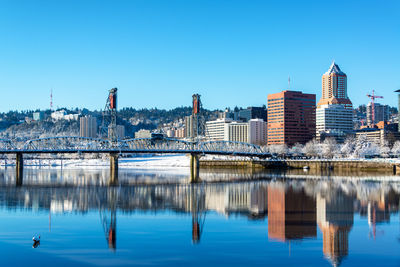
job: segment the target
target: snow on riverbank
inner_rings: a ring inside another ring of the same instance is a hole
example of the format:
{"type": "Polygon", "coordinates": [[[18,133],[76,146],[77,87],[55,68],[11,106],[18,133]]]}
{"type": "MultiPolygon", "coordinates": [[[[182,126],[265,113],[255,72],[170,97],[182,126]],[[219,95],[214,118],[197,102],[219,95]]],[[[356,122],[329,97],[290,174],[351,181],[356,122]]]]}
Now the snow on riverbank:
{"type": "MultiPolygon", "coordinates": [[[[142,156],[130,158],[119,158],[119,168],[122,169],[126,168],[145,169],[189,169],[190,163],[189,156],[178,154],[180,155],[142,156]]],[[[40,159],[30,160],[26,159],[24,162],[24,167],[29,168],[33,168],[46,167],[55,168],[76,169],[76,168],[83,169],[88,169],[109,168],[109,159],[46,159],[38,160],[40,159]]],[[[7,160],[7,164],[14,164],[14,161],[7,160]]],[[[4,168],[4,162],[0,163],[4,168]]]]}

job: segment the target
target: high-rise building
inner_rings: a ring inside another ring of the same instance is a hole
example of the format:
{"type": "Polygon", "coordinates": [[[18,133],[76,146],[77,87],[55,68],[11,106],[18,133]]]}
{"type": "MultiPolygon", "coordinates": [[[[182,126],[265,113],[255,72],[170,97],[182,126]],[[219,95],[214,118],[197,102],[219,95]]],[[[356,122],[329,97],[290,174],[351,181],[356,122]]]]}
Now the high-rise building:
{"type": "Polygon", "coordinates": [[[322,96],[317,106],[329,104],[340,104],[347,108],[352,109],[352,103],[348,97],[347,92],[347,75],[341,71],[338,65],[333,62],[329,69],[322,77],[322,96]]]}
{"type": "Polygon", "coordinates": [[[80,136],[83,137],[87,137],[96,138],[97,136],[97,119],[94,117],[90,116],[80,117],[80,136]]]}
{"type": "Polygon", "coordinates": [[[268,145],[277,144],[282,144],[293,145],[296,143],[305,143],[313,139],[315,135],[316,124],[315,123],[315,108],[316,98],[315,94],[307,94],[297,91],[281,91],[283,92],[268,95],[268,116],[267,131],[268,145]]]}
{"type": "Polygon", "coordinates": [[[262,119],[250,119],[248,123],[249,131],[248,142],[252,144],[261,145],[265,145],[267,142],[267,123],[262,119]]]}
{"type": "Polygon", "coordinates": [[[322,77],[322,96],[317,106],[316,115],[316,137],[318,140],[322,140],[327,137],[335,138],[339,142],[343,142],[345,139],[347,134],[353,131],[353,113],[352,104],[347,94],[347,75],[341,71],[338,65],[333,62],[329,69],[322,77]]]}
{"type": "Polygon", "coordinates": [[[331,105],[328,104],[319,106],[316,110],[316,138],[321,141],[326,138],[329,137],[335,138],[338,142],[343,142],[345,139],[347,134],[353,131],[353,111],[350,109],[346,109],[343,105],[335,104],[331,105]]]}
{"type": "Polygon", "coordinates": [[[239,119],[245,122],[247,122],[252,119],[261,119],[266,122],[267,122],[267,110],[265,106],[263,107],[249,107],[246,109],[240,110],[239,113],[239,119]]]}
{"type": "Polygon", "coordinates": [[[398,90],[394,91],[398,93],[398,132],[400,132],[400,89],[398,90]]]}
{"type": "Polygon", "coordinates": [[[372,112],[372,104],[370,101],[367,105],[366,109],[367,125],[374,125],[381,121],[388,121],[389,119],[390,114],[389,107],[388,105],[383,105],[378,103],[374,103],[374,123],[372,120],[373,115],[372,112]]]}

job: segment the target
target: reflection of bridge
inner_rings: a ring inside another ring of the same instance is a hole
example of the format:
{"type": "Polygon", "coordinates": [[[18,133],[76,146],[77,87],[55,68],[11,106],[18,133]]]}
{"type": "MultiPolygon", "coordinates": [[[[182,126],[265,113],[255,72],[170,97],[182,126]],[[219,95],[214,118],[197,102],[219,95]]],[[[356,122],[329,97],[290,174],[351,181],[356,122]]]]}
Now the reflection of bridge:
{"type": "Polygon", "coordinates": [[[204,154],[239,156],[265,158],[271,156],[259,146],[247,143],[227,141],[195,141],[195,142],[166,138],[144,138],[124,140],[119,140],[115,142],[104,139],[81,137],[64,136],[66,137],[52,137],[36,139],[27,141],[22,147],[19,147],[9,140],[0,139],[0,154],[16,154],[16,168],[17,184],[22,184],[23,168],[23,154],[55,154],[78,153],[105,153],[110,154],[110,183],[116,183],[118,179],[118,154],[127,153],[183,153],[191,155],[190,161],[192,181],[197,181],[199,174],[199,156],[204,154]]]}

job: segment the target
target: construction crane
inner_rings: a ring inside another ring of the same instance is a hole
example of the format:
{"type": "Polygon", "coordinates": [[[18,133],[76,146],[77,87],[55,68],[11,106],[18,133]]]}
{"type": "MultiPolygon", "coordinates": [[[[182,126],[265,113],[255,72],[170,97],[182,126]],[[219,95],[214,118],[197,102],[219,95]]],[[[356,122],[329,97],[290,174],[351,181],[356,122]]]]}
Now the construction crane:
{"type": "Polygon", "coordinates": [[[372,129],[375,125],[375,99],[379,98],[383,98],[383,96],[376,96],[374,90],[372,90],[372,95],[368,94],[367,95],[371,100],[372,113],[371,115],[372,119],[371,117],[372,123],[372,129]]]}

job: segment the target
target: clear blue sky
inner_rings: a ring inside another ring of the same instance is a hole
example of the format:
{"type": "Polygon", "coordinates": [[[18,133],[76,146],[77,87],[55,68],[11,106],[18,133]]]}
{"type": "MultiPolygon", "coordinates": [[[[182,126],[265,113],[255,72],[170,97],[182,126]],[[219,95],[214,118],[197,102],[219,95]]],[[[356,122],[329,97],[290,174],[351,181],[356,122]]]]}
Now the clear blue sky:
{"type": "Polygon", "coordinates": [[[0,86],[1,98],[0,111],[49,108],[50,89],[53,89],[54,107],[86,107],[90,109],[100,109],[104,107],[108,88],[119,87],[119,107],[147,107],[170,108],[191,104],[191,94],[201,93],[204,107],[212,109],[217,108],[266,104],[267,95],[287,89],[288,77],[291,76],[291,89],[321,95],[321,76],[334,60],[348,76],[348,93],[355,106],[369,101],[365,95],[373,89],[385,98],[380,101],[397,107],[397,97],[393,91],[400,88],[400,1],[243,1],[227,0],[195,1],[189,0],[91,1],[87,0],[71,1],[36,1],[0,0],[0,86]]]}

